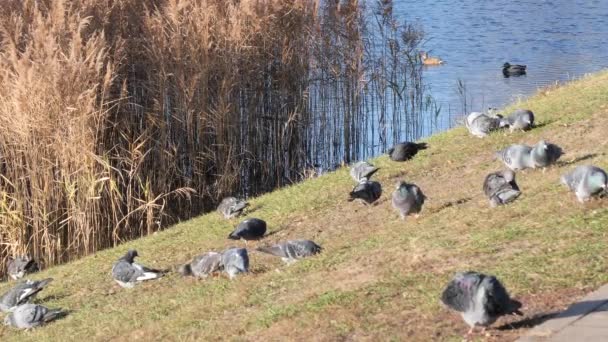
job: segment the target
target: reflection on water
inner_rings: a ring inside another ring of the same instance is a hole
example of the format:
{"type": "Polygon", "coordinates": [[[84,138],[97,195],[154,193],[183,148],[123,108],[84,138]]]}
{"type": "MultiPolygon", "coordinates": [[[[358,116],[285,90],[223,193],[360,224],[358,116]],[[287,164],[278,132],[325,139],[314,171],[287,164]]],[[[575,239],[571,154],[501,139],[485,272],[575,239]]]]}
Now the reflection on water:
{"type": "Polygon", "coordinates": [[[457,89],[458,80],[462,80],[466,86],[467,100],[467,110],[482,110],[490,106],[500,107],[519,98],[531,95],[540,87],[575,78],[585,74],[597,71],[608,66],[608,24],[608,0],[587,1],[579,0],[548,1],[498,0],[492,1],[464,0],[402,0],[393,2],[395,14],[407,20],[419,22],[425,31],[427,40],[422,47],[446,61],[446,65],[435,67],[426,67],[423,74],[424,82],[441,108],[441,112],[435,126],[423,130],[428,133],[444,130],[454,125],[454,118],[463,114],[463,100],[457,89]],[[502,67],[504,62],[528,65],[527,76],[503,78],[502,67]]]}

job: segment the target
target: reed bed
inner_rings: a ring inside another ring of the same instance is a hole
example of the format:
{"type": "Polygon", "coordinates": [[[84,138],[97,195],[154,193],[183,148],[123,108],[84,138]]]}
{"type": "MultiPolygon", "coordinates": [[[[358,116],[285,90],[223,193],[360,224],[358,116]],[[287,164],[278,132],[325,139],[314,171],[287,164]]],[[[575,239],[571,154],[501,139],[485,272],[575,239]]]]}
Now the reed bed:
{"type": "Polygon", "coordinates": [[[28,254],[49,265],[65,262],[149,233],[213,208],[224,195],[256,195],[302,179],[314,168],[324,169],[379,153],[398,140],[419,138],[425,120],[424,89],[416,49],[423,36],[420,28],[397,22],[392,13],[392,1],[227,0],[5,0],[0,7],[0,265],[2,271],[8,256],[28,254]]]}

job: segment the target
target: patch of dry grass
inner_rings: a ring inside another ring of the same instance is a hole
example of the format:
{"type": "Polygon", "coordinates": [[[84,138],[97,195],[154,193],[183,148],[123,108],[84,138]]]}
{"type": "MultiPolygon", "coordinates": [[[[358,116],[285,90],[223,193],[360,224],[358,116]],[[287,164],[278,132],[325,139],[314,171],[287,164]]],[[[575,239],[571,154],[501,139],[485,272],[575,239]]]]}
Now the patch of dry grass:
{"type": "MultiPolygon", "coordinates": [[[[74,310],[67,318],[31,332],[1,331],[1,340],[65,340],[86,338],[90,340],[339,340],[434,340],[457,341],[467,329],[458,315],[445,311],[438,302],[441,289],[455,271],[472,269],[497,275],[514,296],[524,301],[525,320],[563,308],[583,294],[608,281],[606,239],[608,232],[608,206],[605,199],[582,205],[559,184],[559,176],[579,163],[591,163],[608,169],[607,145],[608,105],[608,73],[604,72],[556,89],[551,89],[514,106],[533,109],[541,127],[526,133],[497,133],[484,140],[469,136],[463,127],[428,138],[429,148],[407,163],[393,163],[384,156],[372,161],[382,168],[377,174],[385,190],[379,205],[366,207],[345,201],[353,183],[345,169],[253,199],[250,215],[267,220],[272,233],[266,242],[291,238],[311,238],[324,246],[324,253],[288,267],[276,260],[252,251],[252,274],[230,281],[222,277],[203,281],[184,280],[174,274],[126,292],[113,283],[109,274],[112,262],[128,248],[138,248],[143,263],[165,268],[187,261],[194,253],[222,249],[235,243],[224,238],[238,221],[223,221],[215,212],[180,224],[170,229],[38,274],[36,278],[52,276],[57,280],[39,297],[45,305],[74,310]],[[531,170],[516,175],[523,195],[509,206],[490,209],[480,187],[486,174],[503,167],[492,159],[493,151],[514,142],[536,143],[542,137],[563,147],[567,153],[560,164],[545,171],[531,170]],[[401,177],[418,184],[429,198],[420,218],[401,221],[388,200],[395,184],[401,177]]],[[[492,336],[479,339],[493,341],[511,340],[526,331],[526,325],[517,323],[518,318],[504,318],[495,324],[505,330],[491,330],[492,336]]]]}

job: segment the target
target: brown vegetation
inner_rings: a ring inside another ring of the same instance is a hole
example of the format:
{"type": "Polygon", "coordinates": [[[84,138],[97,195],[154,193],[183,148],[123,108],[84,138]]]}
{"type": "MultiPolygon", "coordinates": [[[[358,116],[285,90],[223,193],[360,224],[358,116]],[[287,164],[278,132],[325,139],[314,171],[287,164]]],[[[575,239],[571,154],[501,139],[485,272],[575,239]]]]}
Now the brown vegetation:
{"type": "Polygon", "coordinates": [[[48,265],[66,261],[155,231],[166,225],[208,210],[225,195],[236,194],[254,195],[298,180],[312,164],[330,165],[374,154],[395,140],[419,135],[423,94],[419,62],[414,51],[422,36],[415,27],[400,25],[393,19],[390,0],[381,1],[370,13],[357,1],[255,0],[111,0],[5,0],[0,7],[0,270],[7,256],[27,253],[48,265]]]}

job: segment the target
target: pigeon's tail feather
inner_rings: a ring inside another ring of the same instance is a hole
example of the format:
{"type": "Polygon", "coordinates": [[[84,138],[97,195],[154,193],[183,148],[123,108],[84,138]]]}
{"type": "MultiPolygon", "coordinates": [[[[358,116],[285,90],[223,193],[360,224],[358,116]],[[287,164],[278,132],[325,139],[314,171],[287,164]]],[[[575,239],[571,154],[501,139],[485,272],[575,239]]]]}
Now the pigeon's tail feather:
{"type": "Polygon", "coordinates": [[[245,201],[241,201],[237,203],[236,203],[234,207],[232,209],[233,212],[236,212],[244,210],[245,208],[249,206],[249,203],[245,201]]]}
{"type": "Polygon", "coordinates": [[[392,154],[394,150],[394,148],[389,148],[387,152],[388,155],[392,155],[392,154]]]}
{"type": "Polygon", "coordinates": [[[523,316],[523,314],[520,310],[522,306],[522,303],[516,300],[512,299],[511,300],[511,314],[517,315],[519,316],[523,316]]]}
{"type": "Polygon", "coordinates": [[[518,198],[521,194],[521,192],[517,190],[513,189],[508,189],[497,194],[497,196],[502,204],[506,204],[511,202],[518,198]]]}
{"type": "Polygon", "coordinates": [[[53,309],[49,310],[45,313],[43,317],[43,321],[46,323],[59,318],[65,317],[68,313],[68,312],[60,308],[56,309],[53,309]]]}
{"type": "Polygon", "coordinates": [[[256,249],[257,251],[281,257],[287,257],[287,256],[284,250],[277,245],[273,246],[265,247],[260,247],[256,249]]]}
{"type": "Polygon", "coordinates": [[[427,143],[423,142],[419,143],[414,143],[416,144],[416,148],[419,150],[427,149],[428,146],[427,143]]]}
{"type": "Polygon", "coordinates": [[[193,274],[192,271],[191,265],[189,263],[179,267],[178,272],[183,276],[190,276],[193,274]]]}
{"type": "Polygon", "coordinates": [[[240,240],[240,236],[238,236],[235,232],[231,232],[228,236],[228,239],[236,240],[240,240]]]}
{"type": "Polygon", "coordinates": [[[138,282],[139,281],[143,281],[155,279],[162,277],[165,274],[161,272],[144,272],[142,276],[137,277],[138,282]]]}
{"type": "Polygon", "coordinates": [[[37,285],[37,288],[43,288],[47,286],[47,285],[55,279],[51,278],[45,278],[47,279],[40,280],[37,285]]]}

